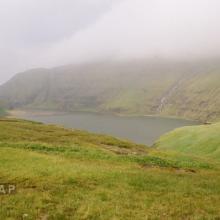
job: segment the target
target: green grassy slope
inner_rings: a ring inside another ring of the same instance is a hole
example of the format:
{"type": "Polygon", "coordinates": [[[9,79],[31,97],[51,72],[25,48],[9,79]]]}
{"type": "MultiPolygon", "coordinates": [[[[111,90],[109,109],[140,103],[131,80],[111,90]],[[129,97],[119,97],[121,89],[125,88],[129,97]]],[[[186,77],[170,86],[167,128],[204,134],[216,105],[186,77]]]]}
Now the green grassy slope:
{"type": "Polygon", "coordinates": [[[70,130],[51,125],[45,125],[38,123],[12,119],[1,119],[0,124],[0,183],[15,183],[18,191],[13,195],[0,196],[1,207],[0,212],[1,219],[75,219],[98,219],[102,220],[113,219],[202,219],[213,219],[220,216],[220,172],[218,164],[192,156],[158,151],[138,145],[106,136],[92,134],[76,130],[70,130]]]}
{"type": "Polygon", "coordinates": [[[173,150],[180,152],[187,153],[200,156],[207,157],[214,159],[220,160],[220,123],[216,123],[216,124],[197,126],[192,126],[180,128],[162,136],[155,144],[158,148],[162,149],[166,149],[173,150]]]}
{"type": "Polygon", "coordinates": [[[218,121],[220,118],[220,68],[219,61],[214,60],[196,61],[192,63],[157,60],[147,60],[149,61],[117,62],[107,62],[81,65],[77,66],[67,66],[51,69],[37,69],[22,73],[17,75],[7,83],[0,87],[0,99],[7,103],[9,108],[25,108],[44,109],[68,111],[86,111],[107,112],[125,114],[139,114],[144,115],[149,114],[169,116],[175,116],[200,120],[203,121],[218,121]]]}
{"type": "Polygon", "coordinates": [[[6,113],[5,109],[0,107],[0,117],[2,117],[6,115],[6,113]]]}
{"type": "Polygon", "coordinates": [[[182,81],[177,89],[173,92],[172,96],[168,99],[166,104],[163,109],[162,114],[167,115],[172,115],[183,116],[187,118],[193,118],[198,120],[209,121],[220,121],[220,69],[217,70],[211,70],[207,72],[201,72],[200,74],[196,74],[189,78],[182,81]]]}

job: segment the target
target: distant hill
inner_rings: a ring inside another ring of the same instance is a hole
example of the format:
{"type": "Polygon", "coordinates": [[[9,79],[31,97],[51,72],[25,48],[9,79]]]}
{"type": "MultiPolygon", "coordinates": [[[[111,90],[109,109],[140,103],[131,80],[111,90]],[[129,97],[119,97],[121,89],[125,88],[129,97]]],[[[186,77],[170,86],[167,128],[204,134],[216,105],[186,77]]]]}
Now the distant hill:
{"type": "Polygon", "coordinates": [[[199,120],[204,121],[215,121],[220,119],[220,65],[218,61],[178,62],[166,61],[156,60],[125,62],[106,62],[78,65],[72,65],[49,69],[36,69],[18,74],[6,83],[0,87],[0,99],[7,103],[8,108],[25,108],[44,109],[68,111],[86,111],[107,112],[123,114],[135,114],[144,115],[149,114],[169,116],[174,116],[199,120]]]}
{"type": "Polygon", "coordinates": [[[194,126],[185,127],[177,129],[169,133],[164,135],[159,139],[155,145],[157,147],[160,149],[165,149],[172,150],[184,153],[192,154],[193,155],[209,157],[211,158],[220,160],[220,123],[210,125],[194,126]]]}

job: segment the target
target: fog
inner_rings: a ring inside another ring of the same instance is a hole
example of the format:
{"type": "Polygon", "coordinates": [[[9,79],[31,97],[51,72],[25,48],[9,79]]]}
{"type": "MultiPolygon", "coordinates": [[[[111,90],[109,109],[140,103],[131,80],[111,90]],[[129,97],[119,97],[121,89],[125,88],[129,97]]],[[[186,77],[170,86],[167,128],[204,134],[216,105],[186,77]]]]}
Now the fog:
{"type": "Polygon", "coordinates": [[[69,0],[41,0],[37,1],[31,0],[0,0],[0,25],[1,29],[0,42],[0,84],[17,72],[36,67],[49,67],[62,65],[72,63],[95,62],[103,59],[108,60],[145,59],[153,57],[176,59],[193,59],[220,56],[220,1],[218,0],[141,0],[77,0],[73,1],[69,0]]]}
{"type": "MultiPolygon", "coordinates": [[[[46,50],[48,52],[50,47],[55,45],[67,38],[73,35],[78,31],[87,27],[95,22],[104,14],[111,9],[118,0],[55,0],[0,0],[0,79],[0,83],[4,82],[14,74],[20,71],[35,67],[48,66],[53,59],[51,56],[47,58],[48,62],[45,63],[42,56],[46,50]]],[[[58,66],[61,62],[54,64],[58,66]]]]}

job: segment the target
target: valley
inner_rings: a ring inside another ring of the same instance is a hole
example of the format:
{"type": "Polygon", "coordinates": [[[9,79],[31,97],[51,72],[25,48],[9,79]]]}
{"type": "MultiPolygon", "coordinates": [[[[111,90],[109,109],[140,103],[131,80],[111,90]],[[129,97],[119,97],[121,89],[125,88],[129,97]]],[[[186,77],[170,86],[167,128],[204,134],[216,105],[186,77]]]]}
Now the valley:
{"type": "Polygon", "coordinates": [[[187,0],[183,1],[171,0],[137,0],[66,0],[60,1],[46,0],[42,1],[26,0],[0,0],[0,178],[0,220],[220,220],[220,0],[187,0]]]}
{"type": "Polygon", "coordinates": [[[220,104],[219,93],[220,68],[218,62],[176,63],[163,62],[159,65],[151,61],[147,63],[110,63],[89,64],[81,66],[67,66],[50,69],[37,69],[18,74],[9,81],[0,87],[0,101],[7,110],[0,110],[0,180],[2,184],[12,183],[17,188],[13,195],[0,195],[0,216],[4,219],[90,219],[121,219],[126,220],[141,219],[218,219],[220,215],[220,160],[220,143],[219,134],[220,104]]]}

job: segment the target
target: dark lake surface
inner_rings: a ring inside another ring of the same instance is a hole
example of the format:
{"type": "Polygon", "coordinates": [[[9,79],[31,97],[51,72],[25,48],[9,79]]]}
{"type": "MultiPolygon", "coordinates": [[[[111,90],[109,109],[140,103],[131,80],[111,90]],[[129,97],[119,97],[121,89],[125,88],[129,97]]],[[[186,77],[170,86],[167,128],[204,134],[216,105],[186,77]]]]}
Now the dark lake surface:
{"type": "Polygon", "coordinates": [[[51,114],[47,114],[27,113],[20,118],[41,122],[48,124],[54,124],[63,125],[64,127],[85,130],[92,132],[101,134],[105,134],[129,140],[134,142],[143,144],[152,145],[161,135],[174,129],[179,127],[186,126],[195,125],[199,123],[187,120],[178,119],[158,117],[146,116],[122,116],[124,117],[104,114],[75,112],[76,113],[51,114]]]}

